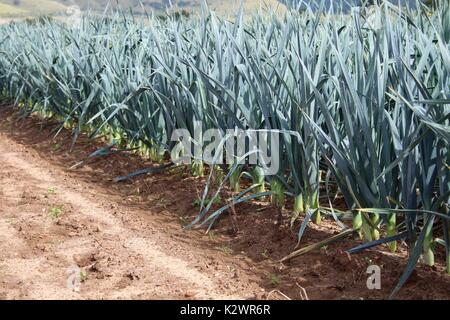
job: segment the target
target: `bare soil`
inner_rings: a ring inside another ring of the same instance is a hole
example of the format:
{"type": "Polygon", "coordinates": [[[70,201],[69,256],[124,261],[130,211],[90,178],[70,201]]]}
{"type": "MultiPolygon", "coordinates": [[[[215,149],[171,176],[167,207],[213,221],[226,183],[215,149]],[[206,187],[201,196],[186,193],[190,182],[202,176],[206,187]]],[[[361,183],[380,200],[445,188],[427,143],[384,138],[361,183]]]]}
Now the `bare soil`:
{"type": "MultiPolygon", "coordinates": [[[[348,255],[345,250],[360,244],[360,240],[351,237],[283,264],[276,262],[294,250],[297,243],[298,226],[291,229],[289,211],[284,211],[282,224],[277,224],[277,212],[265,201],[240,205],[223,214],[209,235],[202,229],[186,230],[182,228],[199,213],[195,203],[203,190],[204,179],[191,177],[186,168],[178,168],[158,174],[141,176],[128,183],[114,183],[113,178],[155,165],[132,153],[122,153],[98,159],[76,170],[67,169],[106,143],[99,140],[92,141],[82,135],[71,153],[71,134],[64,130],[55,138],[56,124],[33,117],[19,120],[16,112],[11,107],[0,107],[0,299],[287,299],[325,299],[386,299],[398,280],[406,263],[406,251],[403,246],[395,255],[380,247],[355,255],[348,255]],[[367,290],[367,267],[372,264],[380,265],[382,270],[382,290],[367,290]],[[75,265],[83,270],[81,290],[77,293],[67,286],[68,273],[75,265]]],[[[402,299],[450,299],[450,277],[444,274],[443,259],[438,252],[438,264],[433,269],[420,264],[397,298],[402,299]]],[[[330,237],[339,231],[334,221],[325,220],[321,226],[311,225],[299,246],[304,246],[330,237]]]]}

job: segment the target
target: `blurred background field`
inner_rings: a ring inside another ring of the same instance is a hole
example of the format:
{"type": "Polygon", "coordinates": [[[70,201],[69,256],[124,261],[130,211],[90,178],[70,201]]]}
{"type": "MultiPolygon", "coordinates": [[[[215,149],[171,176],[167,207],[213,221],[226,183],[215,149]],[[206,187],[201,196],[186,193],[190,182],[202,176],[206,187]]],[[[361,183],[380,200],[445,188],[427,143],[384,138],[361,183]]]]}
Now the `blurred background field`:
{"type": "MultiPolygon", "coordinates": [[[[75,5],[84,11],[102,12],[106,9],[114,9],[118,7],[122,9],[131,10],[136,14],[140,14],[151,11],[162,12],[170,6],[170,3],[174,3],[173,10],[186,11],[188,12],[200,10],[203,0],[196,0],[174,1],[170,2],[166,0],[151,0],[147,1],[131,0],[120,1],[98,0],[0,0],[0,19],[32,17],[43,15],[56,15],[65,14],[71,6],[75,5]]],[[[276,9],[281,11],[285,11],[285,5],[275,0],[244,0],[244,10],[248,13],[254,12],[261,7],[264,8],[276,9]]],[[[240,4],[240,0],[229,0],[225,1],[219,0],[207,0],[208,4],[211,9],[222,14],[234,14],[239,8],[240,4]]]]}
{"type": "MultiPolygon", "coordinates": [[[[172,5],[174,10],[190,12],[195,11],[199,11],[204,0],[111,0],[0,0],[0,20],[15,18],[33,17],[41,15],[52,15],[65,14],[71,6],[75,5],[84,11],[102,12],[106,9],[114,9],[119,7],[122,9],[131,10],[136,14],[140,14],[151,11],[162,12],[172,5]]],[[[243,0],[244,7],[244,11],[247,15],[251,15],[259,9],[271,11],[276,10],[281,13],[285,11],[287,7],[297,7],[302,8],[301,3],[310,5],[313,9],[319,8],[321,0],[243,0]]],[[[234,15],[239,8],[241,0],[206,0],[210,9],[222,15],[234,15]]],[[[349,10],[351,4],[360,4],[363,0],[352,0],[348,1],[338,0],[323,0],[324,6],[327,9],[333,6],[336,10],[341,10],[341,5],[345,11],[349,10]]],[[[417,0],[399,0],[401,4],[407,4],[411,6],[415,6],[417,0]]],[[[398,1],[390,1],[394,3],[398,3],[398,1]]]]}
{"type": "Polygon", "coordinates": [[[67,1],[40,0],[39,1],[33,0],[2,0],[0,3],[0,17],[5,18],[13,18],[29,16],[44,15],[53,14],[67,10],[67,5],[63,4],[67,1]]]}

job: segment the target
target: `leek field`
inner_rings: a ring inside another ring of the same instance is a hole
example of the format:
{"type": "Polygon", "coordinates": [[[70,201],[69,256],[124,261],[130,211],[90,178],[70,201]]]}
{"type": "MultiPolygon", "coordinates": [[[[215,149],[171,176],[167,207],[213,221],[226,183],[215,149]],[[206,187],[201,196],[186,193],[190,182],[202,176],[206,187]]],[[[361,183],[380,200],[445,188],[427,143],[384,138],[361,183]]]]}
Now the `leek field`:
{"type": "Polygon", "coordinates": [[[277,152],[281,166],[276,175],[265,176],[260,167],[243,164],[208,166],[196,160],[191,163],[191,174],[205,177],[205,189],[198,216],[188,227],[204,226],[209,229],[232,204],[222,204],[218,209],[207,198],[218,197],[224,189],[233,191],[232,205],[264,198],[290,217],[293,223],[300,220],[298,231],[299,244],[308,225],[332,218],[342,229],[342,238],[352,232],[365,240],[364,245],[349,249],[353,254],[375,246],[387,246],[393,253],[402,245],[408,248],[409,262],[392,294],[399,291],[418,263],[432,266],[438,262],[446,265],[450,275],[450,16],[448,1],[436,1],[432,8],[418,2],[416,8],[398,7],[386,1],[374,6],[363,5],[340,15],[318,10],[288,11],[284,14],[256,13],[250,18],[241,13],[227,20],[205,8],[200,15],[135,16],[121,11],[109,16],[85,15],[73,22],[45,18],[0,26],[0,88],[2,96],[13,100],[22,114],[57,119],[64,128],[72,130],[74,145],[82,131],[92,136],[107,136],[110,143],[126,148],[135,148],[142,156],[167,166],[167,155],[174,145],[170,138],[176,129],[186,129],[194,136],[194,123],[200,122],[203,130],[213,128],[225,132],[230,129],[272,130],[282,134],[277,152]],[[289,212],[283,209],[287,203],[291,204],[289,212]],[[446,255],[435,255],[438,249],[446,255]]]}

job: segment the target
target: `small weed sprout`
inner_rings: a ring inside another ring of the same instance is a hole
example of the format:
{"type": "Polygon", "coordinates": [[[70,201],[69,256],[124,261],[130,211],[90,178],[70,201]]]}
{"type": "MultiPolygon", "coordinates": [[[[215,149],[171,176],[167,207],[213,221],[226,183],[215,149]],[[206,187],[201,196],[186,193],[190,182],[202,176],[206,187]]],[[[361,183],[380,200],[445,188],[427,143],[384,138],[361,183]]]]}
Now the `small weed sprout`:
{"type": "Polygon", "coordinates": [[[59,218],[63,211],[63,206],[54,206],[49,209],[49,214],[52,219],[56,219],[59,218]]]}

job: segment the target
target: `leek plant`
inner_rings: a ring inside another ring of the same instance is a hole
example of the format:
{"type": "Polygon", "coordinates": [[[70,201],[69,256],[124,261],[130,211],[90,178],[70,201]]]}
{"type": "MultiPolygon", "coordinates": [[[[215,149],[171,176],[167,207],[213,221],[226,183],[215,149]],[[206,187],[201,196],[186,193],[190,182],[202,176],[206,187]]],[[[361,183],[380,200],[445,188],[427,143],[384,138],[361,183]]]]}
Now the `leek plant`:
{"type": "Polygon", "coordinates": [[[259,166],[255,166],[252,171],[251,174],[253,181],[253,185],[257,186],[255,187],[257,188],[253,191],[257,193],[262,193],[266,191],[265,184],[265,175],[263,169],[259,166]]]}
{"type": "Polygon", "coordinates": [[[74,144],[82,130],[94,137],[105,134],[111,141],[138,148],[140,153],[159,163],[176,144],[172,137],[180,130],[192,137],[188,144],[195,155],[191,167],[193,175],[203,176],[205,165],[197,152],[202,150],[202,133],[209,129],[219,130],[224,138],[230,131],[249,130],[278,133],[280,143],[268,143],[270,154],[276,154],[280,167],[276,175],[268,176],[257,166],[248,166],[226,153],[228,172],[221,156],[211,166],[210,175],[217,174],[217,179],[208,179],[199,214],[194,223],[212,225],[231,205],[271,195],[272,203],[281,210],[287,200],[293,201],[292,221],[301,220],[300,239],[309,220],[318,223],[330,214],[338,221],[330,194],[342,195],[348,210],[353,216],[353,228],[366,238],[369,246],[379,239],[395,252],[399,240],[406,240],[409,247],[410,261],[394,293],[401,287],[422,254],[428,265],[435,264],[434,247],[441,242],[446,248],[447,269],[450,273],[450,242],[449,237],[450,201],[450,18],[448,1],[436,1],[432,12],[419,3],[413,8],[405,8],[383,1],[380,6],[355,8],[348,14],[327,13],[322,5],[315,12],[307,7],[301,12],[290,11],[283,17],[259,13],[246,20],[242,11],[232,21],[223,19],[205,8],[199,17],[157,17],[150,15],[146,20],[119,12],[107,17],[86,15],[77,28],[65,25],[63,21],[42,19],[33,24],[17,22],[0,26],[0,91],[14,100],[24,115],[36,114],[57,119],[65,127],[72,131],[74,144]],[[211,213],[212,202],[205,201],[212,180],[219,184],[214,199],[228,182],[234,192],[234,201],[211,213]],[[254,186],[242,190],[240,181],[248,167],[254,186]],[[325,197],[332,208],[327,208],[318,200],[325,197]],[[265,190],[265,181],[270,182],[270,191],[265,190]]]}

